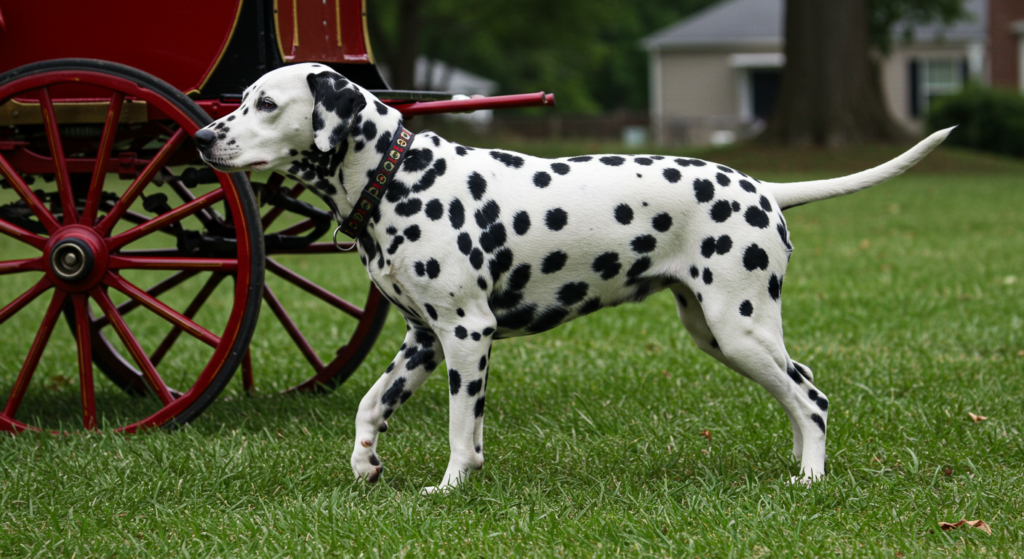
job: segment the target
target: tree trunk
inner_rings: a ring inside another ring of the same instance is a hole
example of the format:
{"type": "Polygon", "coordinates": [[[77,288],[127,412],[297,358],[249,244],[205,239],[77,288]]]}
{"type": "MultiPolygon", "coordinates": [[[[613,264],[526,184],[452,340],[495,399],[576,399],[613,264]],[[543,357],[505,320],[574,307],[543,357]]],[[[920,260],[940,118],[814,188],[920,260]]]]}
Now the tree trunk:
{"type": "Polygon", "coordinates": [[[772,144],[806,146],[837,146],[859,142],[900,140],[909,138],[909,134],[893,120],[884,103],[878,65],[869,55],[867,0],[787,0],[785,42],[786,63],[782,75],[778,99],[765,131],[758,141],[772,144]]]}
{"type": "Polygon", "coordinates": [[[392,65],[392,87],[401,90],[415,90],[415,62],[420,53],[420,39],[422,24],[421,8],[423,4],[422,0],[401,0],[399,11],[399,24],[398,43],[392,46],[393,58],[389,61],[392,65]]]}

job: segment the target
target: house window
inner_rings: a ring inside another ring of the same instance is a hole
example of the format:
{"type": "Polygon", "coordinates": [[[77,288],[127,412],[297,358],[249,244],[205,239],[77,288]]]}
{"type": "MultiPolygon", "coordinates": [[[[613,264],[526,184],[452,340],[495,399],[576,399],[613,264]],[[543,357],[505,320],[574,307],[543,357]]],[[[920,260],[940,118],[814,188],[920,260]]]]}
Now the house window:
{"type": "Polygon", "coordinates": [[[935,99],[954,94],[961,90],[963,86],[967,69],[966,59],[948,58],[934,58],[936,59],[914,60],[910,61],[910,94],[911,114],[915,117],[922,117],[926,115],[931,104],[935,99]]]}

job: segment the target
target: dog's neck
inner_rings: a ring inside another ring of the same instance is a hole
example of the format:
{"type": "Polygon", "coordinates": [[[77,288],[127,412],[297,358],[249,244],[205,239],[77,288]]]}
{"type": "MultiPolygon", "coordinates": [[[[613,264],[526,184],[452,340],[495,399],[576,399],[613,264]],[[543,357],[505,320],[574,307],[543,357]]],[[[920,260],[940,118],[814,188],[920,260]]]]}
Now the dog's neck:
{"type": "Polygon", "coordinates": [[[377,149],[382,137],[387,138],[388,146],[402,122],[402,114],[389,106],[383,116],[378,109],[379,101],[365,91],[368,101],[366,108],[360,112],[351,133],[329,152],[320,152],[315,145],[311,145],[308,151],[301,152],[302,159],[293,163],[287,174],[303,183],[331,205],[339,224],[348,217],[385,153],[377,149]],[[365,135],[369,128],[376,134],[369,138],[365,135]]]}

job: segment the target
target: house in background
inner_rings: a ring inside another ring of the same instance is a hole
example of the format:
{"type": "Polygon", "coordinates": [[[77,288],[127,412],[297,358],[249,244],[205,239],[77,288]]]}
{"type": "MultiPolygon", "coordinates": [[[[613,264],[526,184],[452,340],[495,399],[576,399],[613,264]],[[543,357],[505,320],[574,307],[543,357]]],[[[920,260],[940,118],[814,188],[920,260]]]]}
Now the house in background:
{"type": "MultiPolygon", "coordinates": [[[[642,44],[649,54],[650,116],[652,131],[658,143],[725,143],[758,133],[773,108],[784,64],[784,0],[725,0],[645,38],[642,44]]],[[[930,102],[937,97],[957,92],[967,80],[1024,89],[1024,0],[964,0],[968,19],[949,25],[896,26],[892,50],[881,63],[880,76],[886,102],[893,117],[910,131],[921,132],[930,102]]]]}

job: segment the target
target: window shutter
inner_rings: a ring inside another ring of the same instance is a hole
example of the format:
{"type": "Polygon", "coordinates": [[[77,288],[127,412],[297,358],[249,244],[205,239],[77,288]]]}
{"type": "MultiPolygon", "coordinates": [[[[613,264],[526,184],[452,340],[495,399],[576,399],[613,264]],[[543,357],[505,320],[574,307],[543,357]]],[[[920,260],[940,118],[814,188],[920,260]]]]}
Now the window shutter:
{"type": "Polygon", "coordinates": [[[910,115],[913,117],[920,117],[919,96],[919,90],[920,86],[919,77],[919,61],[916,59],[911,59],[908,64],[909,100],[910,115]]]}

